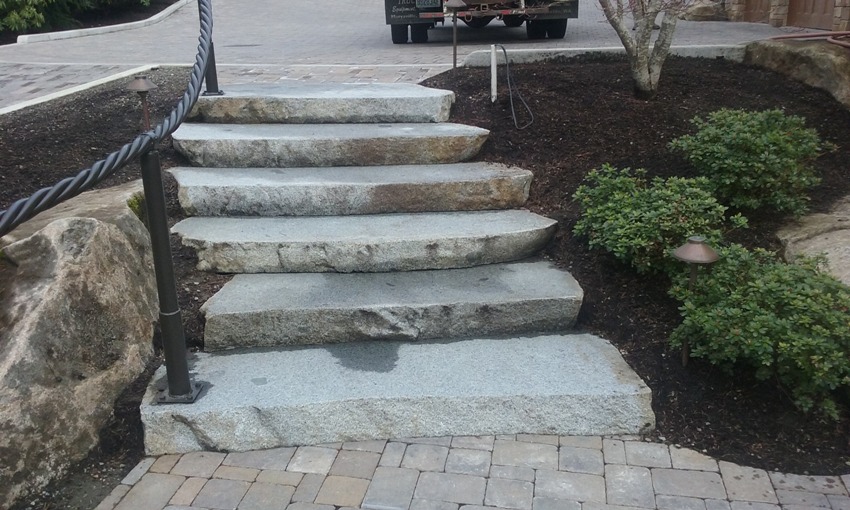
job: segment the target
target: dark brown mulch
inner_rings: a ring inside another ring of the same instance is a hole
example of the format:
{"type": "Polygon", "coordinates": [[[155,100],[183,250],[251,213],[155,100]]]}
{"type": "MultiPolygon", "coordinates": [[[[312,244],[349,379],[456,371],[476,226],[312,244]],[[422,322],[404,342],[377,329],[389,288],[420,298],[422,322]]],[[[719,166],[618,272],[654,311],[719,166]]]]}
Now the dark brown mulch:
{"type": "MultiPolygon", "coordinates": [[[[515,130],[506,94],[493,105],[489,100],[489,77],[486,70],[462,69],[429,79],[427,85],[455,90],[458,96],[452,120],[491,129],[491,136],[478,159],[515,164],[535,173],[529,208],[559,220],[562,228],[544,254],[572,272],[586,291],[578,327],[610,339],[652,389],[658,424],[654,439],[694,448],[722,459],[771,470],[817,474],[850,473],[849,419],[846,410],[841,421],[833,422],[796,412],[787,395],[769,383],[758,383],[742,370],[731,377],[696,359],[683,370],[678,352],[667,348],[667,337],[678,322],[677,304],[666,296],[668,283],[661,278],[638,276],[603,253],[591,252],[569,232],[579,213],[570,198],[586,172],[607,162],[618,166],[645,167],[651,176],[691,175],[688,164],[665,149],[667,141],[690,130],[690,118],[725,106],[758,109],[779,107],[801,116],[839,149],[816,162],[824,182],[812,191],[812,210],[823,211],[850,190],[845,168],[850,154],[850,113],[822,92],[766,71],[722,61],[672,58],[665,67],[659,98],[650,103],[634,100],[625,62],[607,57],[512,67],[514,81],[534,113],[534,123],[524,131],[515,130]]],[[[137,98],[116,83],[0,117],[0,210],[21,197],[76,172],[132,138],[139,128],[137,98]]],[[[46,494],[17,508],[88,508],[81,501],[98,502],[142,454],[137,405],[141,384],[121,400],[100,448],[73,470],[78,474],[49,486],[46,494]]],[[[195,272],[193,254],[174,245],[178,287],[190,344],[201,347],[202,321],[197,308],[227,277],[195,272]]],[[[159,87],[151,96],[155,119],[164,116],[183,91],[188,70],[160,69],[150,74],[159,87]]],[[[735,240],[753,246],[777,247],[774,232],[786,219],[766,214],[750,217],[753,227],[735,240]]],[[[120,171],[104,185],[138,178],[137,165],[120,171]]],[[[164,143],[161,151],[166,166],[180,165],[180,158],[164,143]]],[[[168,182],[172,218],[178,218],[173,182],[168,182]]]]}

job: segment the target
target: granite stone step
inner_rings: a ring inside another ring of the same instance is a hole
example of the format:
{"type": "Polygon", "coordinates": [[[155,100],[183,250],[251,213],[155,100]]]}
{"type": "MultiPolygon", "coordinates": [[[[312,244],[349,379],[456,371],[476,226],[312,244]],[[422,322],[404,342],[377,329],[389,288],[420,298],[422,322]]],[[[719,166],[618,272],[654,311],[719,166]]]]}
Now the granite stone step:
{"type": "Polygon", "coordinates": [[[176,224],[171,230],[181,236],[183,244],[198,250],[199,269],[233,273],[296,272],[369,272],[456,268],[519,260],[535,254],[549,241],[556,228],[556,221],[537,215],[526,210],[487,211],[309,217],[190,217],[176,224]]]}
{"type": "Polygon", "coordinates": [[[478,153],[489,133],[486,129],[451,123],[415,124],[407,123],[355,124],[219,124],[183,123],[172,136],[175,148],[190,160],[193,166],[216,167],[314,167],[455,163],[468,160],[478,153]]]}
{"type": "Polygon", "coordinates": [[[297,123],[301,124],[322,123],[410,123],[447,122],[454,97],[454,92],[434,89],[412,84],[396,83],[347,84],[288,82],[280,84],[236,84],[227,86],[225,96],[200,96],[190,116],[190,121],[220,123],[297,123]]]}
{"type": "Polygon", "coordinates": [[[535,332],[561,332],[573,327],[581,305],[584,292],[572,276],[545,261],[524,261],[462,269],[384,273],[307,273],[236,276],[201,307],[205,317],[205,350],[212,351],[241,347],[260,347],[351,342],[367,340],[402,340],[415,341],[438,338],[461,338],[482,335],[514,335],[535,332]]]}
{"type": "Polygon", "coordinates": [[[177,180],[180,204],[188,215],[198,216],[312,216],[498,209],[521,207],[527,199],[532,176],[531,172],[494,163],[460,163],[449,165],[423,165],[278,169],[274,168],[209,168],[181,167],[168,169],[177,180]]]}
{"type": "Polygon", "coordinates": [[[199,399],[191,405],[155,405],[157,387],[164,385],[164,368],[158,370],[140,406],[148,456],[195,451],[244,451],[284,446],[405,437],[528,433],[537,434],[586,435],[636,434],[654,428],[650,391],[609,342],[589,334],[488,339],[480,338],[451,342],[370,342],[281,349],[276,351],[231,353],[227,355],[199,353],[189,363],[195,380],[207,383],[199,399]]]}

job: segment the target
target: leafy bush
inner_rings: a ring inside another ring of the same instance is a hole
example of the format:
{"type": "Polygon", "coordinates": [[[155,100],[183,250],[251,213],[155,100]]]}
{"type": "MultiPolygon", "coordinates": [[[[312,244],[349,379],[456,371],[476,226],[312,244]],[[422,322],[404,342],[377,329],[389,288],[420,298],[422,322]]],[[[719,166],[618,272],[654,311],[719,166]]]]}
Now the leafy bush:
{"type": "MultiPolygon", "coordinates": [[[[685,242],[688,236],[703,235],[709,243],[717,242],[721,238],[726,208],[719,204],[708,190],[709,186],[705,178],[694,179],[672,178],[665,180],[656,177],[648,184],[644,170],[636,170],[633,176],[630,169],[620,170],[605,164],[601,169],[593,170],[574,194],[574,198],[582,208],[582,214],[574,229],[575,233],[587,236],[590,247],[605,249],[621,260],[632,265],[638,272],[669,271],[681,271],[683,265],[668,255],[670,251],[685,242]]],[[[742,225],[746,222],[742,217],[735,217],[735,224],[742,225]]]]}
{"type": "Polygon", "coordinates": [[[828,144],[822,144],[815,130],[806,128],[803,117],[787,116],[779,109],[757,112],[723,109],[710,114],[707,121],[697,117],[691,121],[699,128],[696,134],[683,136],[672,141],[669,146],[684,153],[685,157],[704,175],[709,178],[715,194],[721,202],[737,208],[755,209],[765,206],[799,215],[805,211],[808,198],[805,192],[819,182],[811,163],[828,144]]]}
{"type": "Polygon", "coordinates": [[[806,411],[815,408],[836,419],[839,414],[832,393],[839,388],[850,389],[850,289],[822,271],[822,259],[804,259],[794,264],[785,264],[772,253],[762,250],[749,251],[738,244],[720,250],[721,258],[708,273],[698,278],[692,292],[684,279],[672,287],[670,294],[684,304],[680,308],[684,322],[672,333],[671,344],[678,347],[685,340],[689,340],[692,357],[701,357],[730,371],[743,364],[754,368],[756,376],[762,380],[774,378],[790,392],[797,406],[806,411]]]}
{"type": "Polygon", "coordinates": [[[65,28],[74,24],[73,17],[83,12],[111,7],[124,8],[134,5],[148,6],[151,0],[0,0],[0,31],[22,32],[42,28],[65,28]]]}

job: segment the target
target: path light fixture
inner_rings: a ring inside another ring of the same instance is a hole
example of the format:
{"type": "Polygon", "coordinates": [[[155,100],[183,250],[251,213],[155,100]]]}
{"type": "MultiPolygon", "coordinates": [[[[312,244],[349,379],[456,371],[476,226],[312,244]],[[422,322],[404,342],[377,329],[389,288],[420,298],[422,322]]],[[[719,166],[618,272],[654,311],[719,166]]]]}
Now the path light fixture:
{"type": "MultiPolygon", "coordinates": [[[[687,263],[690,267],[689,290],[693,293],[697,278],[699,265],[709,265],[717,261],[719,258],[717,251],[707,244],[705,238],[701,236],[692,236],[688,238],[687,243],[674,250],[672,254],[674,258],[687,263]]],[[[682,365],[687,366],[689,355],[689,343],[686,337],[682,343],[682,365]]]]}
{"type": "Polygon", "coordinates": [[[462,0],[448,0],[445,5],[453,14],[453,69],[456,69],[457,65],[457,14],[458,10],[463,9],[467,7],[466,3],[462,0]]]}
{"type": "Polygon", "coordinates": [[[158,87],[144,75],[137,75],[131,83],[127,86],[127,90],[137,92],[141,101],[143,113],[143,127],[144,131],[149,131],[151,127],[149,105],[147,96],[149,91],[156,89],[158,87]]]}

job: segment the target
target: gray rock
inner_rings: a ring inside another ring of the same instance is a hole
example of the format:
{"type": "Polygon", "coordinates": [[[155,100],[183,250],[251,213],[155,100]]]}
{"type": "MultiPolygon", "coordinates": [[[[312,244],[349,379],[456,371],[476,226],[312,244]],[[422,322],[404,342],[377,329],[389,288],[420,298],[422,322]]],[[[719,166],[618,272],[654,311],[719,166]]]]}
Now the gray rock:
{"type": "Polygon", "coordinates": [[[717,0],[697,0],[689,5],[679,17],[684,20],[689,21],[724,21],[729,18],[724,8],[725,2],[717,0]]]}
{"type": "Polygon", "coordinates": [[[845,48],[822,41],[779,41],[765,40],[751,43],[747,47],[744,62],[776,71],[815,87],[825,90],[846,107],[850,107],[850,61],[847,57],[845,48]]]}
{"type": "MultiPolygon", "coordinates": [[[[238,451],[294,445],[396,437],[422,437],[499,434],[520,430],[539,434],[594,435],[638,433],[654,426],[650,391],[609,342],[591,335],[568,335],[421,343],[371,342],[221,355],[199,354],[190,367],[198,379],[210,383],[198,401],[190,406],[157,406],[150,403],[156,392],[152,385],[141,405],[147,453],[153,455],[201,450],[238,451]]],[[[165,371],[159,371],[154,386],[165,371]]]]}
{"type": "Polygon", "coordinates": [[[219,350],[225,348],[348,342],[363,340],[411,340],[564,331],[574,325],[583,297],[582,290],[572,276],[545,261],[482,266],[468,269],[387,273],[239,275],[228,283],[202,307],[206,316],[205,335],[205,350],[219,350]]]}
{"type": "Polygon", "coordinates": [[[69,465],[84,458],[97,443],[99,431],[110,418],[116,397],[141,373],[152,354],[152,334],[157,311],[157,300],[147,231],[126,205],[127,198],[140,189],[138,183],[116,189],[87,193],[28,222],[3,239],[0,266],[0,417],[0,507],[7,508],[15,498],[46,485],[49,481],[64,474],[69,465]]]}
{"type": "Polygon", "coordinates": [[[229,85],[223,96],[200,96],[189,119],[196,122],[239,123],[377,123],[447,122],[454,97],[454,92],[427,88],[419,85],[399,83],[345,84],[325,83],[290,82],[282,84],[255,84],[229,85]]]}
{"type": "Polygon", "coordinates": [[[188,214],[196,216],[303,216],[498,209],[520,207],[526,202],[532,177],[532,172],[491,163],[461,163],[450,165],[428,165],[275,169],[271,168],[199,168],[183,167],[169,169],[178,182],[180,204],[188,214]]]}
{"type": "Polygon", "coordinates": [[[805,216],[799,220],[785,226],[777,232],[777,236],[782,244],[784,255],[787,261],[792,261],[801,255],[815,256],[824,254],[828,263],[828,272],[846,285],[850,285],[850,197],[846,197],[835,205],[830,213],[818,213],[805,216]]]}
{"type": "Polygon", "coordinates": [[[454,163],[467,160],[477,154],[489,133],[486,129],[449,123],[425,124],[200,124],[184,123],[173,135],[174,146],[196,166],[217,167],[316,167],[454,163]]]}
{"type": "Polygon", "coordinates": [[[172,230],[181,236],[183,244],[198,250],[199,269],[238,273],[255,272],[356,272],[401,271],[467,267],[522,259],[535,253],[546,244],[555,231],[556,221],[522,210],[310,217],[250,218],[188,218],[175,225],[172,230]]]}

